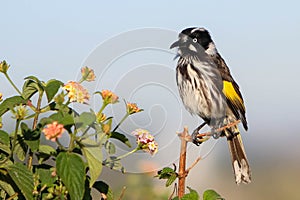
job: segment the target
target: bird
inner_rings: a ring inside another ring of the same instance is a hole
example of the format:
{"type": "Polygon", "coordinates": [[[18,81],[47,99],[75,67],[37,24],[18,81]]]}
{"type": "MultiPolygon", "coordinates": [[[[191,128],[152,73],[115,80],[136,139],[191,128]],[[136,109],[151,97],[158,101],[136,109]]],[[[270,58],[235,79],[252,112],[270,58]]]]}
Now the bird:
{"type": "Polygon", "coordinates": [[[212,136],[216,139],[220,137],[226,137],[231,157],[232,165],[236,184],[244,183],[246,184],[251,182],[251,172],[240,132],[236,122],[241,121],[243,126],[246,131],[248,130],[245,105],[239,86],[232,76],[229,68],[217,49],[215,44],[208,30],[201,27],[191,27],[183,30],[179,33],[178,40],[173,43],[170,48],[177,48],[177,54],[175,58],[178,59],[176,70],[176,80],[180,96],[185,107],[192,115],[196,115],[202,118],[204,122],[192,132],[192,142],[199,146],[204,140],[198,137],[199,131],[203,126],[208,125],[211,130],[212,136]],[[227,124],[235,124],[230,126],[227,124]]]}

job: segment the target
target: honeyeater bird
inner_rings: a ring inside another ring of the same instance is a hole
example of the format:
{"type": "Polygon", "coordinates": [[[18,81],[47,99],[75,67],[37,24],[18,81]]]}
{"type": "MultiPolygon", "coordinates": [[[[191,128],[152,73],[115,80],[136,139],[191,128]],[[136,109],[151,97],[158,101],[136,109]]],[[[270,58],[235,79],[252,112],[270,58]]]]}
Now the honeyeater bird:
{"type": "Polygon", "coordinates": [[[224,60],[218,52],[209,32],[203,28],[192,27],[185,29],[179,34],[178,41],[174,42],[170,48],[178,47],[178,52],[177,57],[179,57],[176,70],[176,78],[180,96],[186,109],[192,114],[200,117],[205,121],[192,133],[193,142],[198,145],[202,142],[201,138],[197,137],[199,130],[206,124],[210,127],[214,138],[225,136],[227,139],[232,161],[233,170],[235,175],[235,180],[237,184],[242,183],[251,183],[251,173],[239,129],[237,125],[230,126],[220,131],[219,129],[229,124],[233,124],[239,120],[241,121],[245,130],[248,130],[245,112],[245,107],[243,98],[238,85],[233,78],[227,65],[224,60]]]}

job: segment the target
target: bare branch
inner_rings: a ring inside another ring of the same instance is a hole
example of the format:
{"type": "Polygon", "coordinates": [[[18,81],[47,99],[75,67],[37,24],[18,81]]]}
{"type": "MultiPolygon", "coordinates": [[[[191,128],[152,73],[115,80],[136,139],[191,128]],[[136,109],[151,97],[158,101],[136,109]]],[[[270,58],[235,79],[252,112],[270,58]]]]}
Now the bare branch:
{"type": "Polygon", "coordinates": [[[200,155],[192,164],[189,168],[186,169],[186,176],[192,168],[196,166],[196,165],[202,158],[200,155]]]}
{"type": "Polygon", "coordinates": [[[121,194],[119,198],[119,200],[121,200],[124,196],[126,188],[127,189],[125,185],[122,189],[121,194]]]}
{"type": "Polygon", "coordinates": [[[184,127],[184,131],[183,132],[178,134],[181,140],[181,146],[180,155],[179,166],[178,189],[178,197],[181,198],[184,196],[185,192],[185,186],[186,172],[185,167],[186,169],[186,155],[187,143],[190,137],[190,136],[188,133],[188,128],[186,127],[184,127]]]}

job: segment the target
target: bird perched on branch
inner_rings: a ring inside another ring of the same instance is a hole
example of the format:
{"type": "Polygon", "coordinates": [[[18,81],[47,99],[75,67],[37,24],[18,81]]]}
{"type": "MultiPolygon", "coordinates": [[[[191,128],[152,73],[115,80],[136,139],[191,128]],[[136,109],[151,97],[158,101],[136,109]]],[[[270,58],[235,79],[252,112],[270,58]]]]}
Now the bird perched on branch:
{"type": "Polygon", "coordinates": [[[178,89],[185,108],[192,114],[200,116],[205,121],[192,133],[193,142],[197,145],[201,145],[202,139],[198,137],[199,131],[206,124],[210,127],[214,138],[225,136],[227,139],[232,161],[233,170],[235,175],[235,180],[237,184],[242,183],[251,183],[251,173],[239,129],[237,125],[228,127],[219,131],[223,127],[238,120],[242,122],[244,129],[248,129],[247,124],[244,101],[238,85],[233,78],[227,65],[224,60],[218,52],[214,43],[207,29],[194,27],[183,30],[179,35],[179,40],[173,43],[170,48],[178,47],[178,53],[177,57],[179,57],[176,70],[178,89]]]}

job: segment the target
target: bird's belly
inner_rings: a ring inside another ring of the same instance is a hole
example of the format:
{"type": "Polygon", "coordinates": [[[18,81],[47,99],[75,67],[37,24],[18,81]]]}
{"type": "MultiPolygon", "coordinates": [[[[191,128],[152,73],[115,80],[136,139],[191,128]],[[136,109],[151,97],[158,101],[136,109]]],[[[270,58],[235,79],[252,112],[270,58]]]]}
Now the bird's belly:
{"type": "MultiPolygon", "coordinates": [[[[223,96],[218,90],[214,90],[213,87],[210,87],[206,84],[211,84],[207,80],[200,83],[202,84],[191,81],[192,79],[188,80],[179,73],[177,75],[177,83],[180,95],[184,105],[187,110],[192,114],[197,115],[206,120],[216,119],[220,119],[226,117],[226,110],[227,106],[223,96]]],[[[200,80],[198,79],[193,79],[195,80],[200,80]]]]}
{"type": "Polygon", "coordinates": [[[187,81],[185,81],[178,85],[180,95],[183,103],[186,109],[192,114],[194,114],[206,119],[210,119],[211,113],[211,111],[208,99],[206,99],[204,94],[202,90],[198,89],[194,89],[192,85],[187,81]]]}

